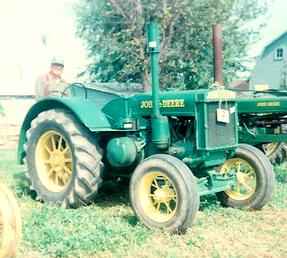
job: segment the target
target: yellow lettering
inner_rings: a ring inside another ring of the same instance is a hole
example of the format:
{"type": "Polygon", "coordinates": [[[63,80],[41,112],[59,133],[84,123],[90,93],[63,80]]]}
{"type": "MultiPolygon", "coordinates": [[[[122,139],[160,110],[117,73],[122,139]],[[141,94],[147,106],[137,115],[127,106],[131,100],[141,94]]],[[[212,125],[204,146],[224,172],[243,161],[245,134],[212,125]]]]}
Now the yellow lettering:
{"type": "Polygon", "coordinates": [[[257,107],[277,107],[281,105],[280,102],[259,102],[258,104],[257,102],[257,107]]]}
{"type": "MultiPolygon", "coordinates": [[[[170,99],[166,100],[161,100],[160,105],[161,108],[181,108],[185,107],[185,100],[183,99],[170,99]]],[[[142,109],[152,108],[152,101],[150,100],[146,101],[141,101],[140,106],[141,110],[142,109]]]]}

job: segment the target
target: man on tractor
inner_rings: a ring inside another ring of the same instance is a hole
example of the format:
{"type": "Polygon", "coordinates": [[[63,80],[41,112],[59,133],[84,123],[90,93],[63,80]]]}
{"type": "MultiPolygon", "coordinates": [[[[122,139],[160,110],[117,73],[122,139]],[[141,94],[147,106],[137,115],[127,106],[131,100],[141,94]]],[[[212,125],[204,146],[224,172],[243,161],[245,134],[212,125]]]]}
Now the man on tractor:
{"type": "Polygon", "coordinates": [[[64,63],[63,59],[57,58],[53,58],[51,62],[50,71],[47,73],[38,77],[36,81],[36,88],[35,86],[36,98],[37,100],[42,97],[45,97],[51,95],[59,95],[57,96],[64,94],[64,91],[67,84],[63,78],[62,79],[62,75],[64,70],[64,63]]]}

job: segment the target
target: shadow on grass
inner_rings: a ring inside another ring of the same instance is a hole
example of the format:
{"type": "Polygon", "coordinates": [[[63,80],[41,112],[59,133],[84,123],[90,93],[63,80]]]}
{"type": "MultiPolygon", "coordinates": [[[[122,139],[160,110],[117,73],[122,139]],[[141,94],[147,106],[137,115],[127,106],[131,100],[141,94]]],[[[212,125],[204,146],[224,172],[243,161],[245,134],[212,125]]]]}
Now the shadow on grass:
{"type": "Polygon", "coordinates": [[[121,204],[129,205],[129,189],[128,185],[113,181],[106,181],[102,186],[99,191],[99,192],[94,201],[99,207],[108,207],[116,205],[121,204]]]}
{"type": "Polygon", "coordinates": [[[203,211],[206,210],[215,210],[219,208],[221,206],[216,196],[217,195],[209,195],[205,196],[202,196],[200,199],[200,206],[199,210],[203,211]]]}
{"type": "MultiPolygon", "coordinates": [[[[100,189],[93,203],[97,206],[103,208],[113,207],[119,205],[125,205],[130,206],[129,195],[129,185],[127,181],[117,182],[119,181],[110,181],[105,181],[100,189]]],[[[25,176],[24,172],[19,172],[14,174],[15,189],[18,197],[25,196],[30,196],[34,200],[36,200],[36,195],[35,191],[30,190],[29,186],[29,182],[25,176]]],[[[200,198],[200,210],[204,211],[206,209],[210,210],[217,209],[220,205],[215,195],[207,195],[209,196],[204,196],[200,198]]],[[[130,225],[136,225],[138,221],[135,216],[128,216],[124,218],[126,219],[130,225]]]]}

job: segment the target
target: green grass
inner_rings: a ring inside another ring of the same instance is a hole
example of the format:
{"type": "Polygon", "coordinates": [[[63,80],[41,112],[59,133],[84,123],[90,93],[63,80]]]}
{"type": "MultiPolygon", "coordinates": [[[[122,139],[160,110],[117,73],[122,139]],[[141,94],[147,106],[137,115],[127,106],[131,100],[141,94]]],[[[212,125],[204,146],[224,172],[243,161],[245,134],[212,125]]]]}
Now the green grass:
{"type": "Polygon", "coordinates": [[[261,211],[252,212],[220,207],[215,197],[211,196],[202,200],[200,210],[193,226],[185,235],[177,236],[154,230],[149,230],[137,221],[129,205],[127,189],[119,191],[107,191],[101,194],[93,205],[75,210],[68,210],[43,204],[32,199],[27,193],[27,186],[23,178],[24,167],[16,165],[14,151],[0,151],[1,158],[0,167],[0,180],[6,182],[17,194],[22,213],[23,223],[23,237],[18,256],[27,258],[72,257],[90,258],[95,257],[135,257],[139,258],[148,257],[180,258],[187,257],[226,257],[230,258],[261,257],[286,257],[287,251],[287,179],[285,165],[276,168],[278,182],[271,202],[261,211]]]}

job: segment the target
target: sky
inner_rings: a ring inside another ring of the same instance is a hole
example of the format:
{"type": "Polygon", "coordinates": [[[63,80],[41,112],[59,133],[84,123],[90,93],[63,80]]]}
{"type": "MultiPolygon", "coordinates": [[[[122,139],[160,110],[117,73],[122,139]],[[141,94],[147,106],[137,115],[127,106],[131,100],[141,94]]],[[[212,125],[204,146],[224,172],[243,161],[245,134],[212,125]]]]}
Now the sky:
{"type": "MultiPolygon", "coordinates": [[[[87,55],[82,41],[75,36],[74,4],[79,0],[0,0],[0,95],[7,94],[33,94],[35,78],[48,70],[49,62],[54,55],[65,58],[65,79],[69,81],[73,81],[77,73],[83,70],[87,62],[87,55]],[[46,45],[42,43],[44,37],[46,40],[46,45]]],[[[255,56],[259,54],[267,43],[287,30],[287,21],[286,16],[287,4],[287,0],[270,0],[274,3],[268,8],[267,25],[262,31],[260,41],[254,45],[250,47],[250,56],[255,56]]]]}
{"type": "Polygon", "coordinates": [[[65,79],[72,81],[78,72],[82,71],[86,64],[86,54],[82,40],[75,38],[75,25],[73,9],[77,0],[10,0],[8,1],[0,0],[0,94],[33,94],[34,90],[34,85],[36,77],[48,71],[50,61],[54,56],[64,58],[65,62],[65,79]],[[42,43],[44,37],[46,40],[46,45],[42,43]]]}
{"type": "Polygon", "coordinates": [[[268,9],[267,20],[267,25],[261,32],[261,38],[258,43],[251,47],[251,48],[254,52],[250,54],[255,56],[259,54],[262,50],[266,44],[270,43],[271,41],[281,35],[282,33],[287,32],[287,21],[286,16],[287,4],[287,0],[271,0],[270,5],[268,9]]]}

